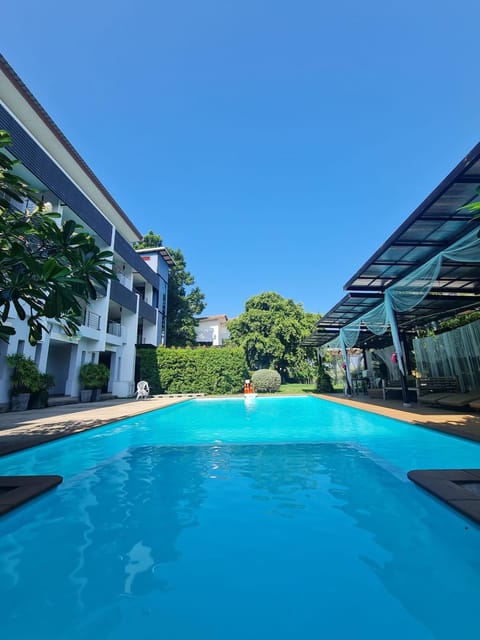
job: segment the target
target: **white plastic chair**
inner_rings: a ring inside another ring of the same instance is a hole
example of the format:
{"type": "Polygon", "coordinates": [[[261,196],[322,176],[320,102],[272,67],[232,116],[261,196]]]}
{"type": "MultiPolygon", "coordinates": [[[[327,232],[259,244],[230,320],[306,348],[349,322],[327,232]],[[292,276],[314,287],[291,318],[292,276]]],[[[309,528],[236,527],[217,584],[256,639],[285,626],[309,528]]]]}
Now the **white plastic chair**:
{"type": "Polygon", "coordinates": [[[139,381],[137,384],[136,396],[136,400],[143,399],[148,397],[150,393],[149,386],[148,382],[144,381],[139,381]]]}

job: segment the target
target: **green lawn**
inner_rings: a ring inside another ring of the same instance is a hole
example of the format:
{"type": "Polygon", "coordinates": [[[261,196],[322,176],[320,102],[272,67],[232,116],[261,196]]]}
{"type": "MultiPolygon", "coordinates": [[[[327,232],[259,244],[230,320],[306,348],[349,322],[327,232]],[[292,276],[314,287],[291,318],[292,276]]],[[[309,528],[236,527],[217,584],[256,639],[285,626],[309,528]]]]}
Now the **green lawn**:
{"type": "Polygon", "coordinates": [[[291,384],[282,384],[278,392],[276,393],[287,395],[304,395],[315,391],[315,384],[293,383],[291,384]]]}
{"type": "MultiPolygon", "coordinates": [[[[306,395],[310,393],[315,393],[315,384],[299,383],[291,383],[287,384],[282,384],[278,392],[272,394],[262,393],[259,395],[269,395],[273,396],[278,395],[306,395]]],[[[334,392],[336,393],[343,392],[343,383],[339,383],[338,385],[334,385],[334,392]]]]}
{"type": "MultiPolygon", "coordinates": [[[[315,392],[315,384],[297,383],[293,384],[282,384],[279,389],[278,394],[289,395],[303,395],[315,392]]],[[[344,384],[340,382],[336,385],[334,385],[334,392],[339,393],[343,392],[344,384]]]]}

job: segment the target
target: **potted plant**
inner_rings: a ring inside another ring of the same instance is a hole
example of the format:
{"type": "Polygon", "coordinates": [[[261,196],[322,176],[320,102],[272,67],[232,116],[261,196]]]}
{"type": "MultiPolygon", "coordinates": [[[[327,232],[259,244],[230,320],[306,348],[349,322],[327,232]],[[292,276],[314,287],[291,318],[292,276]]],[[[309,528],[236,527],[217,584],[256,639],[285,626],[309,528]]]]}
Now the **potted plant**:
{"type": "Polygon", "coordinates": [[[36,391],[31,393],[29,405],[29,408],[32,409],[44,408],[48,406],[48,400],[49,394],[48,389],[54,386],[55,382],[54,378],[51,374],[47,373],[40,373],[40,381],[39,379],[40,388],[36,391]]]}
{"type": "Polygon", "coordinates": [[[79,378],[82,388],[80,398],[82,402],[97,400],[103,387],[107,384],[110,376],[110,371],[107,366],[99,363],[88,363],[81,366],[79,374],[79,378]],[[90,398],[87,400],[88,393],[84,395],[83,391],[90,392],[90,398]]]}
{"type": "Polygon", "coordinates": [[[41,386],[41,375],[34,361],[30,358],[25,357],[23,354],[13,354],[6,356],[6,363],[13,369],[10,378],[10,387],[11,411],[18,411],[27,410],[31,394],[40,390],[41,386]]]}

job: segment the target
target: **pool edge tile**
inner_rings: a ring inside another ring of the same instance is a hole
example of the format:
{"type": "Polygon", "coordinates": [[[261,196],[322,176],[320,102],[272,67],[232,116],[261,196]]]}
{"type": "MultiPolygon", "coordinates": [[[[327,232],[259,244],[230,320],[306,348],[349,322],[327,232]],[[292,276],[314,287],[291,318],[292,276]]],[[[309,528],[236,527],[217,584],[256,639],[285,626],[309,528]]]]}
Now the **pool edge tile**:
{"type": "Polygon", "coordinates": [[[0,476],[0,489],[4,490],[0,495],[0,516],[4,515],[32,499],[57,486],[63,482],[63,477],[59,475],[41,475],[37,476],[0,476]]]}
{"type": "Polygon", "coordinates": [[[409,479],[453,508],[480,525],[480,493],[477,494],[467,489],[463,488],[462,483],[476,483],[480,484],[480,469],[434,469],[430,470],[412,470],[407,473],[409,479]]]}

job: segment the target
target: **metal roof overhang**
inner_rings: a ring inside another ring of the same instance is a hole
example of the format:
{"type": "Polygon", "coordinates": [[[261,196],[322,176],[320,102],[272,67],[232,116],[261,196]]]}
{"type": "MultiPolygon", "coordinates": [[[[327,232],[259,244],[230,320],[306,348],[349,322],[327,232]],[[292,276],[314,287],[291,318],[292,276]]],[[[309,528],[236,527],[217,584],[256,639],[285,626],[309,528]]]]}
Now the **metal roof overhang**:
{"type": "MultiPolygon", "coordinates": [[[[455,168],[374,254],[352,277],[344,286],[345,291],[383,291],[463,236],[473,227],[469,222],[473,214],[458,209],[478,197],[477,189],[480,185],[480,144],[478,144],[455,168]]],[[[444,267],[441,288],[450,292],[459,292],[472,287],[471,279],[476,280],[474,287],[478,287],[478,265],[469,269],[466,265],[460,266],[456,263],[449,269],[444,267]]]]}
{"type": "MultiPolygon", "coordinates": [[[[474,228],[470,222],[472,214],[458,209],[477,198],[480,185],[480,144],[478,144],[355,274],[344,286],[348,294],[320,319],[311,335],[301,343],[310,346],[321,346],[336,337],[341,329],[383,301],[384,291],[443,250],[474,228]]],[[[439,276],[429,295],[420,304],[409,312],[397,314],[399,332],[406,334],[414,332],[419,328],[450,318],[460,313],[480,308],[480,263],[464,263],[443,260],[439,276]]],[[[378,347],[391,343],[390,333],[378,336],[362,328],[357,346],[361,348],[378,347]]]]}
{"type": "MultiPolygon", "coordinates": [[[[415,335],[417,330],[468,311],[480,309],[480,297],[474,294],[446,295],[432,293],[413,309],[405,313],[397,314],[397,321],[399,332],[405,335],[415,335]]],[[[365,294],[349,293],[342,300],[317,322],[316,329],[306,338],[301,342],[305,346],[321,346],[338,336],[339,330],[369,311],[382,302],[383,296],[365,294]]],[[[382,335],[377,335],[362,326],[356,347],[363,348],[379,348],[393,343],[389,331],[382,335]]]]}

